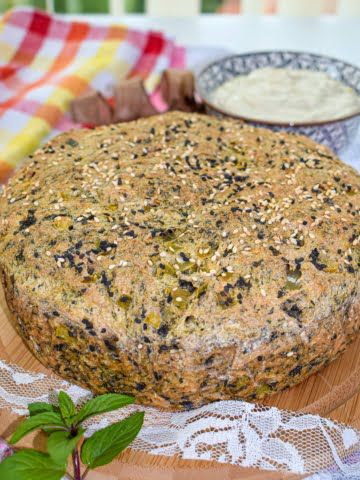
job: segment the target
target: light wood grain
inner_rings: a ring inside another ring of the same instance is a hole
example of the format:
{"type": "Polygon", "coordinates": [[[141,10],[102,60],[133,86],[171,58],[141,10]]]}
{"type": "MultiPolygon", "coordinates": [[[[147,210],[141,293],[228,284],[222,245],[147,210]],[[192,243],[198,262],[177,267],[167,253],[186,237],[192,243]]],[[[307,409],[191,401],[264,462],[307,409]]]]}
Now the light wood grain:
{"type": "MultiPolygon", "coordinates": [[[[127,449],[111,466],[104,467],[88,476],[89,480],[114,480],[119,478],[126,480],[233,480],[241,479],[260,480],[298,479],[303,477],[294,475],[262,473],[258,470],[248,469],[225,465],[214,462],[184,460],[178,457],[155,456],[127,449]]],[[[291,410],[299,410],[325,395],[336,385],[340,384],[360,362],[360,336],[343,355],[319,373],[313,375],[298,386],[269,398],[264,404],[291,410]]],[[[14,363],[30,371],[50,373],[30,352],[14,329],[3,295],[0,289],[0,357],[8,362],[14,363]]],[[[333,419],[360,428],[360,393],[328,415],[333,419]]],[[[0,414],[0,435],[8,437],[13,423],[19,418],[8,410],[2,410],[0,414]]],[[[23,442],[27,447],[34,442],[42,441],[33,436],[23,442]]]]}

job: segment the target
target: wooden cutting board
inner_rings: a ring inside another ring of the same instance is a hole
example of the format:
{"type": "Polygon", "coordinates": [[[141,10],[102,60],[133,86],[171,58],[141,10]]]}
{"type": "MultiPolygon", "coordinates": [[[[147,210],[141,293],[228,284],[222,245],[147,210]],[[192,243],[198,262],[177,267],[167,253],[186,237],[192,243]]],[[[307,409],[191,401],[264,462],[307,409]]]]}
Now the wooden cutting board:
{"type": "MultiPolygon", "coordinates": [[[[258,470],[246,469],[221,464],[214,462],[183,460],[177,457],[154,456],[128,449],[110,466],[104,467],[90,474],[87,479],[112,480],[118,479],[127,480],[229,480],[242,479],[255,480],[266,479],[270,480],[303,478],[296,475],[262,473],[258,470]]],[[[327,394],[332,388],[346,379],[349,375],[360,363],[360,336],[343,355],[319,373],[313,375],[299,385],[269,398],[265,404],[291,410],[298,410],[303,408],[327,394]]],[[[3,294],[0,288],[0,358],[34,372],[50,373],[29,351],[13,327],[3,294]]],[[[360,394],[353,397],[348,401],[329,415],[332,419],[352,425],[360,429],[360,394]]],[[[8,410],[1,410],[0,415],[0,435],[6,438],[13,429],[13,424],[20,419],[8,410]]],[[[41,436],[27,438],[23,445],[42,444],[41,436]]]]}

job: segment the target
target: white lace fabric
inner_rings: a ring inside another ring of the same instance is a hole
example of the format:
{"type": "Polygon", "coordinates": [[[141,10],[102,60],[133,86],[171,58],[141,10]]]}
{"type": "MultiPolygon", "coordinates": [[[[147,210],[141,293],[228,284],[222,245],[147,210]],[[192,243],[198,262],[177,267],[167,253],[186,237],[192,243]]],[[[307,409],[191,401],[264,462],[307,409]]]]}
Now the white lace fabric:
{"type": "MultiPolygon", "coordinates": [[[[211,460],[246,467],[256,467],[260,469],[304,474],[325,471],[329,472],[325,478],[335,478],[360,479],[360,432],[353,428],[319,416],[298,413],[241,401],[221,401],[190,411],[173,413],[136,405],[128,407],[88,420],[88,434],[128,415],[135,410],[145,410],[145,424],[131,448],[154,454],[170,456],[177,454],[185,459],[211,460]]],[[[27,414],[27,404],[37,401],[55,401],[57,391],[64,390],[71,396],[75,403],[80,404],[91,396],[90,392],[54,376],[30,372],[0,360],[0,408],[8,408],[18,415],[27,414]]]]}

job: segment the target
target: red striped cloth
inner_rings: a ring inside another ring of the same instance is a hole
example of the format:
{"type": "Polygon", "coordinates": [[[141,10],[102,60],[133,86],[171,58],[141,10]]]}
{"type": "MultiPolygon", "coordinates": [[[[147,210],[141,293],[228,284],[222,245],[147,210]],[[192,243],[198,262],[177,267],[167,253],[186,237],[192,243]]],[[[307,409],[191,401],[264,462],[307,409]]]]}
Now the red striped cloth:
{"type": "Polygon", "coordinates": [[[71,121],[68,111],[71,100],[93,88],[99,90],[106,98],[111,98],[114,85],[124,78],[139,75],[145,80],[145,85],[149,93],[155,92],[163,69],[184,66],[185,51],[171,39],[158,32],[133,30],[121,25],[101,26],[84,22],[66,21],[59,17],[32,8],[17,8],[6,13],[0,22],[0,184],[7,178],[15,167],[25,156],[33,151],[44,139],[76,126],[71,121]]]}

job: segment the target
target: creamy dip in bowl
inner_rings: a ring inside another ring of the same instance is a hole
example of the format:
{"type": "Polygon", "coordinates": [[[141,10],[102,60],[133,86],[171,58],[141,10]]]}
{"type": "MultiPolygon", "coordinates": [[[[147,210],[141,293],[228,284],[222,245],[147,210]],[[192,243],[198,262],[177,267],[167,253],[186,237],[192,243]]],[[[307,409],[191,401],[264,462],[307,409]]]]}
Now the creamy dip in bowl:
{"type": "Polygon", "coordinates": [[[222,109],[234,114],[262,121],[295,123],[318,122],[337,119],[360,112],[360,97],[354,89],[333,78],[328,74],[324,72],[300,69],[275,68],[267,67],[255,70],[246,75],[239,75],[227,81],[215,89],[210,96],[212,103],[222,109]]]}
{"type": "Polygon", "coordinates": [[[196,81],[197,92],[204,102],[207,113],[211,113],[220,116],[230,116],[258,126],[306,135],[338,152],[342,151],[354,139],[360,125],[360,68],[342,61],[321,55],[299,52],[275,51],[235,55],[217,60],[204,68],[197,76],[196,81]]]}

